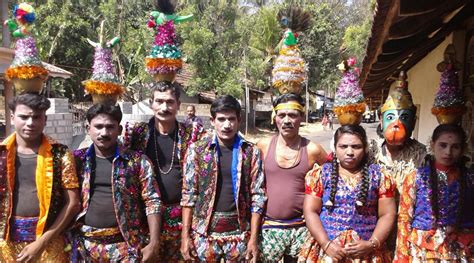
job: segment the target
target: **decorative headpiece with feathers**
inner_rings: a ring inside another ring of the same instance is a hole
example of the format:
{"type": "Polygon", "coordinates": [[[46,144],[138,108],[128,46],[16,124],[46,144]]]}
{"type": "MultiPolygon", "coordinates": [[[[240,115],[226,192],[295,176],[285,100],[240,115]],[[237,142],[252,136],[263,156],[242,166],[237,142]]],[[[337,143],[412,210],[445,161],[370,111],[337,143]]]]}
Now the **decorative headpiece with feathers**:
{"type": "Polygon", "coordinates": [[[157,3],[158,11],[167,15],[171,15],[175,13],[175,7],[173,3],[170,2],[172,1],[166,0],[158,0],[157,3]]]}
{"type": "Polygon", "coordinates": [[[311,16],[309,12],[305,11],[298,7],[288,7],[290,8],[280,10],[278,13],[278,20],[283,27],[291,29],[294,32],[302,32],[308,29],[311,25],[311,16]]]}
{"type": "Polygon", "coordinates": [[[301,56],[300,51],[297,45],[298,41],[298,34],[303,31],[309,28],[311,24],[311,16],[309,12],[297,7],[289,7],[278,12],[278,20],[285,30],[283,38],[283,45],[274,64],[272,83],[274,87],[278,89],[280,93],[294,93],[298,94],[302,91],[301,87],[306,77],[305,70],[305,62],[301,56]]]}

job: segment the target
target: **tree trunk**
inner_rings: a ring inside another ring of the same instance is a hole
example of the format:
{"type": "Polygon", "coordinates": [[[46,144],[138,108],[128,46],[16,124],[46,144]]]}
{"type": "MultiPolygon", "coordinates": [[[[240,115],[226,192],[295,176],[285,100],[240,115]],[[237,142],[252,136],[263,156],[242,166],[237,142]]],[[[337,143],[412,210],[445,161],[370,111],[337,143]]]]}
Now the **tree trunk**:
{"type": "MultiPolygon", "coordinates": [[[[8,1],[6,0],[0,0],[1,20],[2,22],[8,19],[8,1]]],[[[9,30],[6,27],[2,27],[2,46],[8,48],[10,45],[10,34],[9,30]]]]}

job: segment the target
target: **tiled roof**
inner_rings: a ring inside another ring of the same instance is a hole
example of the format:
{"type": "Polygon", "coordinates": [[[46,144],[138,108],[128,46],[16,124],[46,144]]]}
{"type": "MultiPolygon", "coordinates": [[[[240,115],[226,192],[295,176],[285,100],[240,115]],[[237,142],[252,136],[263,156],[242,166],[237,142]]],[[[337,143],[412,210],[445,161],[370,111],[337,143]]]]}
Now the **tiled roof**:
{"type": "Polygon", "coordinates": [[[466,19],[474,14],[474,1],[466,0],[377,0],[371,34],[368,40],[366,56],[363,61],[360,83],[366,96],[374,100],[382,100],[381,95],[386,96],[391,83],[396,79],[400,71],[407,71],[415,65],[442,42],[446,36],[458,28],[466,19]]]}

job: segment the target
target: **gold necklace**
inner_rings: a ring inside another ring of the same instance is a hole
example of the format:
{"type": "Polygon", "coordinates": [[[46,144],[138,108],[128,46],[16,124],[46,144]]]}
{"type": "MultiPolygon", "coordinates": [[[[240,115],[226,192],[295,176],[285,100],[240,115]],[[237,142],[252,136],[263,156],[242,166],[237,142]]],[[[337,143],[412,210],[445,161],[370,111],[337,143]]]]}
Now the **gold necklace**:
{"type": "Polygon", "coordinates": [[[177,147],[178,136],[178,132],[179,131],[175,130],[175,139],[173,142],[173,148],[172,152],[171,163],[169,168],[167,171],[163,171],[161,168],[159,161],[158,152],[157,147],[158,149],[157,143],[156,132],[156,128],[154,128],[153,136],[154,138],[154,144],[155,156],[157,164],[158,169],[160,173],[161,174],[165,175],[170,173],[173,167],[175,156],[175,151],[177,147]]]}
{"type": "MultiPolygon", "coordinates": [[[[281,166],[278,162],[278,157],[279,157],[277,149],[278,147],[278,140],[275,149],[275,160],[279,167],[286,168],[286,169],[294,167],[299,160],[300,155],[301,141],[302,140],[300,136],[300,138],[298,144],[297,152],[291,157],[289,158],[283,155],[281,155],[282,158],[287,161],[292,161],[291,165],[287,166],[281,166]]],[[[292,147],[288,147],[286,148],[290,148],[292,147]]]]}
{"type": "MultiPolygon", "coordinates": [[[[300,153],[301,143],[301,136],[298,141],[298,145],[296,151],[297,152],[290,157],[287,157],[287,155],[283,154],[280,156],[284,159],[288,161],[293,160],[298,157],[300,153]]],[[[287,147],[286,148],[290,149],[293,147],[287,147]]],[[[283,152],[285,152],[284,150],[283,152]]]]}

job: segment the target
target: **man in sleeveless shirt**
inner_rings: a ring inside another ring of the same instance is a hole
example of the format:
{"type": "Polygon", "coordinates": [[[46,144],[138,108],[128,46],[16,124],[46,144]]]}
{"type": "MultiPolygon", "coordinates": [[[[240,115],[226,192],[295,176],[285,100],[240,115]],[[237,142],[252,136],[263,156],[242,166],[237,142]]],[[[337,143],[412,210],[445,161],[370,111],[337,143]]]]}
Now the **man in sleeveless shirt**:
{"type": "Polygon", "coordinates": [[[305,176],[315,163],[320,164],[325,162],[327,154],[321,146],[299,135],[299,127],[304,118],[304,100],[298,95],[289,93],[279,96],[274,102],[274,113],[272,117],[278,129],[278,133],[271,137],[260,140],[257,145],[262,152],[264,160],[264,169],[268,199],[262,229],[261,251],[263,262],[279,262],[283,257],[285,262],[295,262],[308,235],[303,216],[303,202],[305,190],[305,176]]]}
{"type": "Polygon", "coordinates": [[[180,245],[181,221],[181,207],[180,205],[183,180],[183,169],[184,161],[189,144],[197,140],[202,131],[202,126],[195,123],[189,126],[176,120],[176,116],[180,106],[180,91],[178,86],[172,83],[163,81],[164,82],[158,82],[151,92],[150,105],[154,113],[154,117],[147,123],[138,123],[126,129],[124,140],[125,147],[128,147],[146,154],[152,162],[161,194],[163,204],[162,209],[162,227],[160,255],[160,261],[164,262],[181,260],[180,245]]]}
{"type": "Polygon", "coordinates": [[[240,262],[245,260],[255,262],[258,258],[258,235],[260,227],[261,217],[266,199],[264,187],[264,180],[259,150],[252,143],[248,142],[238,134],[241,108],[239,102],[229,94],[216,99],[211,106],[211,123],[216,130],[191,145],[185,166],[185,174],[182,197],[183,215],[183,223],[181,251],[185,260],[196,258],[202,262],[219,262],[223,259],[228,262],[240,262]]]}
{"type": "Polygon", "coordinates": [[[0,146],[0,262],[69,262],[69,253],[65,252],[65,244],[62,232],[68,226],[80,209],[78,182],[74,162],[71,153],[66,146],[58,143],[46,136],[43,132],[46,122],[46,110],[51,106],[48,99],[37,94],[27,93],[15,97],[8,107],[12,110],[11,119],[16,131],[6,139],[0,146]]]}
{"type": "Polygon", "coordinates": [[[157,262],[158,258],[161,217],[161,203],[158,187],[150,161],[145,155],[138,152],[120,147],[117,140],[122,128],[120,124],[122,113],[119,106],[111,104],[96,104],[87,111],[87,130],[93,142],[90,147],[77,150],[73,153],[76,158],[77,169],[82,188],[82,209],[77,218],[76,232],[74,242],[73,261],[81,257],[86,262],[146,262],[157,262]]]}

